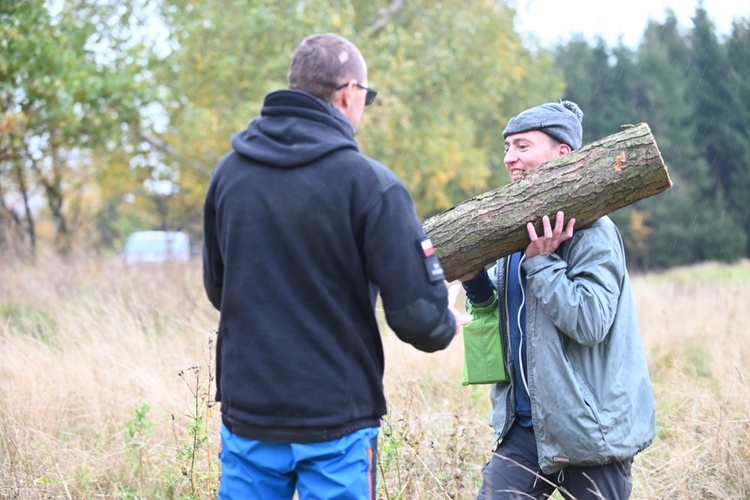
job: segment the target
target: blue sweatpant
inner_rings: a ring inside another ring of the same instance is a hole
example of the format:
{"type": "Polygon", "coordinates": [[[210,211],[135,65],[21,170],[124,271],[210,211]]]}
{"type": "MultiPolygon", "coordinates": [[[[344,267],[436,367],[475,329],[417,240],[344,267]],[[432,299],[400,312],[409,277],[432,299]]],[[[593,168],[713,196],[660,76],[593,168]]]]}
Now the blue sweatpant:
{"type": "Polygon", "coordinates": [[[247,499],[278,500],[291,500],[296,489],[300,500],[375,500],[378,428],[365,428],[336,440],[314,443],[285,443],[261,441],[244,438],[231,433],[222,423],[221,430],[221,477],[218,498],[222,500],[247,499]]]}

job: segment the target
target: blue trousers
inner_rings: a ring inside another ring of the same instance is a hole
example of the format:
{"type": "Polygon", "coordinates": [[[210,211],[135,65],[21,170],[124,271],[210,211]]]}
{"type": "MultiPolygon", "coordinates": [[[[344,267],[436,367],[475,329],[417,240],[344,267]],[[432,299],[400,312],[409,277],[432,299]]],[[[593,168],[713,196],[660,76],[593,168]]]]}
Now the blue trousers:
{"type": "Polygon", "coordinates": [[[366,428],[335,440],[315,443],[287,443],[260,441],[244,438],[231,433],[222,423],[221,430],[221,477],[218,496],[220,500],[251,499],[274,500],[291,500],[297,490],[300,500],[375,500],[378,428],[366,428]]]}
{"type": "Polygon", "coordinates": [[[536,441],[533,429],[514,424],[493,454],[492,458],[482,471],[483,483],[476,500],[544,499],[549,497],[557,490],[564,499],[589,500],[623,500],[629,498],[632,490],[632,482],[631,473],[632,459],[600,466],[585,467],[577,466],[568,466],[556,473],[546,475],[539,470],[536,441]]]}

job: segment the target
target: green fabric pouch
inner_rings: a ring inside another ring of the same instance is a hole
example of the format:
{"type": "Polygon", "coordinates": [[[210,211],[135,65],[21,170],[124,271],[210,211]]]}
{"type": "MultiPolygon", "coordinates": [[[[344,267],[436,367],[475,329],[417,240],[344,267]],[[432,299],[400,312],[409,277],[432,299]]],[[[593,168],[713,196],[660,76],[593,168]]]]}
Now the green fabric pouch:
{"type": "Polygon", "coordinates": [[[487,384],[505,382],[509,380],[505,365],[503,349],[499,325],[497,295],[493,303],[484,307],[475,307],[469,304],[467,312],[473,316],[472,322],[463,328],[464,353],[464,366],[462,382],[463,386],[474,384],[487,384]]]}

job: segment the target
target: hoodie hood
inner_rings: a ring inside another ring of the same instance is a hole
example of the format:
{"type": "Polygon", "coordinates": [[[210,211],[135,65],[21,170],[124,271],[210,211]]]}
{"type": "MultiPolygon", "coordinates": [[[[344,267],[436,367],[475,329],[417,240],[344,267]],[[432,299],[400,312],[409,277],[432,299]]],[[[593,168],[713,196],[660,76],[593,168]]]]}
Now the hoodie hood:
{"type": "Polygon", "coordinates": [[[278,168],[292,168],[305,166],[340,149],[351,149],[358,151],[352,126],[343,114],[331,104],[304,92],[292,90],[279,90],[266,95],[260,116],[251,122],[246,130],[238,133],[232,138],[232,146],[235,152],[255,162],[278,168]]]}

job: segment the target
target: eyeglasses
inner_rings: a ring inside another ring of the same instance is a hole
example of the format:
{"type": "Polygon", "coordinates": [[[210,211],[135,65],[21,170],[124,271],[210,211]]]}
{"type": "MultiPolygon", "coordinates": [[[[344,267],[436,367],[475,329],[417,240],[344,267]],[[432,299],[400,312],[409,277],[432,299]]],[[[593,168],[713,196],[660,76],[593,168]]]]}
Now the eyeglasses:
{"type": "MultiPolygon", "coordinates": [[[[356,83],[356,86],[361,89],[366,91],[365,106],[371,105],[375,100],[377,93],[377,91],[359,84],[360,83],[356,83]]],[[[348,81],[347,83],[341,85],[335,88],[336,91],[340,90],[344,88],[348,85],[348,81]]]]}

